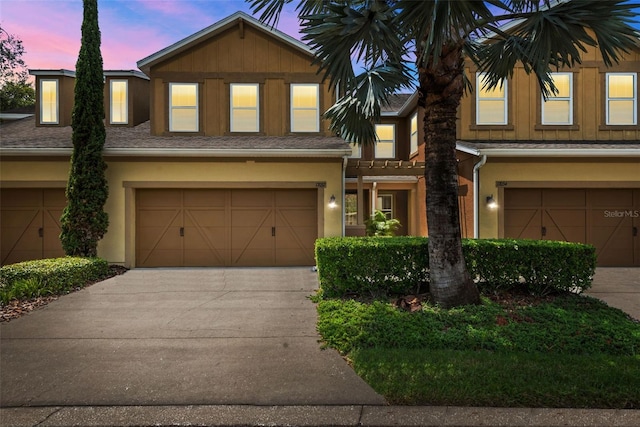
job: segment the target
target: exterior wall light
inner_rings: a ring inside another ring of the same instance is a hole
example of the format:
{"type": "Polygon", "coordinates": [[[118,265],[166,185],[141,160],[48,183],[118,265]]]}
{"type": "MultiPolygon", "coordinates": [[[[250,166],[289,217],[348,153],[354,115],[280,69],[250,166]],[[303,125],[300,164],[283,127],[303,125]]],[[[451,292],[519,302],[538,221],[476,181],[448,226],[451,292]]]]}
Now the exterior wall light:
{"type": "Polygon", "coordinates": [[[494,209],[498,208],[498,205],[496,201],[492,195],[486,197],[486,205],[488,208],[493,210],[494,209]]]}
{"type": "Polygon", "coordinates": [[[330,199],[329,200],[328,207],[331,209],[335,209],[337,206],[336,199],[334,195],[331,195],[330,199]]]}

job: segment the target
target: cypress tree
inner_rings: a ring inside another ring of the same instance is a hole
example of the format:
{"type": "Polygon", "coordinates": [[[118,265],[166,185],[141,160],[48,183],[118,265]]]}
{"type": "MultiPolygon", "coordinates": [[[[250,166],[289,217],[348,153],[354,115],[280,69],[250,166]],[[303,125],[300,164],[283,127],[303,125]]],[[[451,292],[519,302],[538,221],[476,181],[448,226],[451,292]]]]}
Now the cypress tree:
{"type": "Polygon", "coordinates": [[[69,179],[66,190],[67,204],[61,218],[61,239],[66,255],[92,257],[97,256],[97,244],[107,231],[109,217],[103,208],[108,196],[108,186],[105,173],[107,167],[102,155],[106,135],[104,123],[104,98],[103,63],[100,50],[101,38],[98,21],[98,9],[97,0],[83,0],[83,16],[81,45],[76,67],[76,78],[74,104],[72,115],[72,132],[73,149],[69,179]]]}

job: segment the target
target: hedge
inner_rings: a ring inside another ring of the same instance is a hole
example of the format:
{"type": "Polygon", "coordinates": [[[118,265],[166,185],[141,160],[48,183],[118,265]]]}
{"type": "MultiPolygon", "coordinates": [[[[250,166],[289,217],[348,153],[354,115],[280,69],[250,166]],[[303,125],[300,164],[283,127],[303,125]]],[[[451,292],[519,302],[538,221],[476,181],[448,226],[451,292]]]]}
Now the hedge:
{"type": "MultiPolygon", "coordinates": [[[[337,297],[351,294],[379,296],[416,293],[429,283],[428,237],[336,237],[317,239],[315,250],[320,284],[324,296],[337,297]]],[[[463,239],[463,251],[469,272],[482,291],[486,292],[517,287],[524,287],[533,294],[542,295],[557,291],[583,291],[590,287],[596,264],[595,248],[590,245],[555,241],[494,239],[463,239]]]]}
{"type": "Polygon", "coordinates": [[[0,301],[5,304],[12,299],[30,298],[40,296],[61,294],[69,291],[74,288],[83,287],[90,283],[103,279],[109,275],[109,265],[106,260],[97,258],[65,257],[60,258],[36,260],[7,265],[0,268],[0,301]]]}

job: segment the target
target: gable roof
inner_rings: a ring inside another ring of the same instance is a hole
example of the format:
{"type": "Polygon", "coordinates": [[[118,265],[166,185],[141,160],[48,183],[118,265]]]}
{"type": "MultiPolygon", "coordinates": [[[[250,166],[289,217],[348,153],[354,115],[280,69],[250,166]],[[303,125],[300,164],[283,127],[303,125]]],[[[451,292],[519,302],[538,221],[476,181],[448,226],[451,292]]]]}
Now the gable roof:
{"type": "MultiPolygon", "coordinates": [[[[338,158],[351,154],[351,146],[339,137],[310,135],[270,136],[255,135],[207,136],[155,136],[150,134],[150,125],[148,121],[133,127],[106,127],[105,156],[155,157],[228,157],[255,158],[338,158]]],[[[33,117],[0,125],[0,156],[70,156],[72,152],[72,128],[55,126],[35,126],[35,118],[33,117]]]]}
{"type": "Polygon", "coordinates": [[[315,52],[306,45],[298,40],[276,29],[264,24],[258,20],[244,12],[239,11],[163,49],[144,58],[137,62],[137,67],[148,75],[151,67],[172,57],[236,25],[241,22],[246,23],[261,31],[271,35],[288,45],[309,56],[315,56],[315,52]]]}

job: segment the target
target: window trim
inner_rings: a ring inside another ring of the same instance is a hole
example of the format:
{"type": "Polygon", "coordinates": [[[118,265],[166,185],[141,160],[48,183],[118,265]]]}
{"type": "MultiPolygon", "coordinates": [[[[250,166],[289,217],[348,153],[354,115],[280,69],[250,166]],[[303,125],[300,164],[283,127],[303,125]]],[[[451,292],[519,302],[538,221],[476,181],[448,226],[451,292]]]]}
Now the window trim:
{"type": "Polygon", "coordinates": [[[480,126],[505,126],[509,124],[509,108],[508,102],[509,98],[508,83],[507,79],[502,79],[503,97],[496,97],[482,98],[483,101],[495,101],[499,100],[503,102],[504,122],[480,122],[480,113],[481,109],[480,106],[481,100],[480,96],[481,85],[484,79],[484,77],[487,73],[476,72],[476,79],[475,102],[475,125],[480,126]]]}
{"type": "Polygon", "coordinates": [[[411,116],[410,121],[410,125],[409,129],[410,133],[410,156],[416,155],[418,152],[419,143],[418,138],[419,133],[418,130],[418,113],[416,112],[411,116]],[[415,132],[413,129],[413,125],[415,119],[415,132]]]}
{"type": "Polygon", "coordinates": [[[40,79],[39,86],[39,110],[39,124],[48,125],[56,125],[60,123],[60,86],[59,79],[45,78],[47,79],[40,79]],[[55,82],[55,92],[56,96],[55,103],[55,121],[44,121],[43,117],[43,113],[44,105],[42,97],[44,92],[43,85],[46,82],[55,82]]]}
{"type": "Polygon", "coordinates": [[[541,108],[540,112],[541,116],[541,120],[540,123],[544,126],[574,126],[574,77],[572,72],[554,72],[550,74],[553,76],[558,75],[569,75],[569,90],[570,92],[568,97],[561,97],[553,95],[549,96],[546,101],[541,93],[541,108]],[[560,101],[569,101],[568,111],[569,115],[569,123],[555,122],[545,122],[545,103],[553,100],[560,101]]]}
{"type": "Polygon", "coordinates": [[[168,105],[169,107],[169,132],[184,133],[195,133],[199,132],[200,127],[199,108],[199,92],[200,92],[198,83],[182,82],[170,82],[169,85],[168,105]],[[186,106],[172,107],[172,86],[195,86],[195,106],[186,106]],[[174,109],[191,109],[195,110],[195,118],[196,122],[195,130],[173,130],[173,115],[172,113],[174,109]]]}
{"type": "Polygon", "coordinates": [[[315,133],[320,132],[320,85],[316,83],[290,83],[290,129],[292,133],[315,133]],[[315,108],[305,107],[294,107],[294,88],[297,87],[303,87],[301,86],[315,87],[316,91],[316,104],[315,108]],[[315,111],[315,130],[295,130],[294,127],[295,122],[294,119],[294,111],[297,110],[315,111]]]}
{"type": "Polygon", "coordinates": [[[638,97],[637,77],[637,73],[631,72],[607,72],[605,75],[605,126],[636,126],[638,123],[637,115],[638,97]],[[626,76],[631,76],[633,80],[633,98],[617,98],[612,99],[609,95],[609,76],[613,75],[626,76]],[[610,101],[623,100],[628,100],[631,99],[633,102],[633,123],[610,123],[610,118],[609,109],[610,101]]]}
{"type": "Polygon", "coordinates": [[[237,133],[256,133],[260,132],[260,88],[258,83],[231,83],[229,86],[229,103],[230,107],[229,126],[230,132],[237,133]],[[237,86],[241,86],[254,87],[255,89],[256,102],[255,107],[234,107],[233,102],[233,89],[237,86]],[[233,124],[234,124],[234,110],[255,111],[255,130],[234,130],[233,124]]]}
{"type": "Polygon", "coordinates": [[[389,212],[389,216],[386,218],[388,219],[394,219],[395,217],[395,198],[393,193],[379,192],[376,196],[376,210],[382,211],[385,215],[389,212]],[[379,209],[378,204],[378,199],[381,199],[386,197],[387,197],[391,200],[390,209],[387,211],[383,210],[382,203],[379,209]]]}
{"type": "Polygon", "coordinates": [[[129,123],[129,108],[128,104],[129,98],[129,83],[127,79],[111,79],[110,82],[109,102],[110,104],[109,118],[110,124],[124,125],[129,123]],[[125,85],[124,113],[125,121],[114,121],[113,116],[114,118],[113,89],[113,83],[124,83],[125,85]]]}
{"type": "Polygon", "coordinates": [[[387,123],[380,123],[375,125],[375,131],[377,140],[374,149],[374,158],[379,159],[396,159],[396,125],[387,123]],[[393,129],[393,140],[381,140],[378,136],[377,130],[378,126],[391,126],[393,129]],[[392,142],[392,152],[390,157],[382,157],[378,156],[378,144],[381,142],[392,142]]]}

